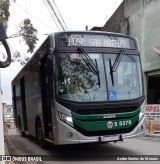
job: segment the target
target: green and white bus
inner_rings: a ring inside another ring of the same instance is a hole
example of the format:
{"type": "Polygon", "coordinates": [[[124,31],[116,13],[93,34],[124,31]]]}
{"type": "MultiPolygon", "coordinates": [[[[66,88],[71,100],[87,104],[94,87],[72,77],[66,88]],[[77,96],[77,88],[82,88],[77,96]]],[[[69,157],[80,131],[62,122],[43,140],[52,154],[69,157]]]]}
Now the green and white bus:
{"type": "Polygon", "coordinates": [[[125,35],[114,33],[90,31],[67,31],[50,34],[28,62],[13,80],[12,85],[14,113],[16,127],[19,128],[22,136],[29,135],[36,137],[41,146],[45,147],[47,143],[52,143],[56,145],[74,144],[96,142],[96,143],[121,141],[124,139],[143,135],[145,131],[145,120],[144,113],[145,99],[143,85],[143,80],[140,55],[137,42],[134,38],[125,35]]]}

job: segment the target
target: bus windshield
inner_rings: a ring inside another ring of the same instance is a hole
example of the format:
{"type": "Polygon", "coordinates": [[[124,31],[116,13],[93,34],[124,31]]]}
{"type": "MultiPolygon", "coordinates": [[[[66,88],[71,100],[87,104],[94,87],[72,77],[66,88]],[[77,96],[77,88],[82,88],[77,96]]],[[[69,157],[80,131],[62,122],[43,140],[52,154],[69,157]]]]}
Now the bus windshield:
{"type": "Polygon", "coordinates": [[[81,53],[63,53],[57,54],[57,92],[58,96],[64,99],[73,101],[82,102],[105,101],[113,101],[134,99],[142,96],[142,84],[141,73],[140,60],[138,55],[131,55],[123,54],[120,62],[115,72],[113,72],[114,84],[112,83],[109,60],[113,64],[118,54],[96,53],[87,53],[87,57],[83,52],[81,53]]]}

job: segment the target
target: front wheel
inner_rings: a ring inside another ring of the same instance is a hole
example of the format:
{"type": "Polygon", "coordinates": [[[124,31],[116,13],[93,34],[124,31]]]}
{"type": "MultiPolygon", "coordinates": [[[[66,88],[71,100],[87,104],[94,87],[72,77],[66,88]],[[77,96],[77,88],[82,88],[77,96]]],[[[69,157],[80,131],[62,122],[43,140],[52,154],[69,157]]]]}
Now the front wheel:
{"type": "Polygon", "coordinates": [[[48,145],[48,144],[45,140],[43,127],[42,126],[41,121],[38,121],[37,130],[36,128],[37,134],[37,138],[38,142],[43,149],[47,149],[48,145]]]}

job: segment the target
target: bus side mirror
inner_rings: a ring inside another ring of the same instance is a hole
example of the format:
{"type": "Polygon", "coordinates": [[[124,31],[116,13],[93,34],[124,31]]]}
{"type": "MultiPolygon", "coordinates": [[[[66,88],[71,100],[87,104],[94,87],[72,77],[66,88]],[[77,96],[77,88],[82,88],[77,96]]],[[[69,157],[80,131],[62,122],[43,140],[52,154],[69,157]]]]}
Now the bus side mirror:
{"type": "Polygon", "coordinates": [[[0,68],[5,68],[9,66],[11,62],[11,54],[10,49],[6,40],[7,38],[6,31],[4,26],[1,22],[0,25],[0,42],[3,44],[0,44],[1,45],[3,46],[5,50],[4,51],[3,53],[3,49],[2,47],[2,51],[0,55],[5,54],[6,52],[6,56],[7,56],[5,60],[6,61],[0,61],[0,68]]]}

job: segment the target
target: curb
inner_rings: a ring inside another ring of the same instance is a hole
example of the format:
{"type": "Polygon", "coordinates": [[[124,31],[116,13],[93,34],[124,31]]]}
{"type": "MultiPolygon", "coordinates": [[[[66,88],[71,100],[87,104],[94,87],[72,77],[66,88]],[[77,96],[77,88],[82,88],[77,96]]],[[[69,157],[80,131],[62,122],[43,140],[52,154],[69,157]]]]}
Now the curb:
{"type": "MultiPolygon", "coordinates": [[[[14,156],[16,151],[15,148],[11,142],[8,136],[6,134],[4,137],[5,141],[4,139],[5,143],[4,141],[5,149],[5,155],[13,155],[14,153],[14,156]]],[[[12,161],[5,161],[5,164],[14,164],[14,162],[12,161]]],[[[18,163],[17,162],[17,164],[18,164],[18,163]]]]}
{"type": "MultiPolygon", "coordinates": [[[[15,148],[10,139],[8,135],[7,134],[4,136],[5,140],[5,144],[4,142],[5,146],[5,155],[18,155],[18,153],[17,153],[15,148]]],[[[25,162],[21,161],[23,162],[19,161],[6,161],[5,164],[25,164],[25,162]]]]}
{"type": "MultiPolygon", "coordinates": [[[[4,138],[5,150],[5,155],[10,155],[8,156],[13,155],[18,155],[16,156],[20,155],[16,150],[16,149],[11,140],[10,139],[8,134],[5,134],[4,138]]],[[[24,161],[5,161],[5,164],[35,164],[39,162],[34,161],[36,162],[24,161]]]]}
{"type": "Polygon", "coordinates": [[[158,138],[159,137],[160,139],[160,133],[148,133],[144,135],[147,137],[153,137],[158,138]]]}

